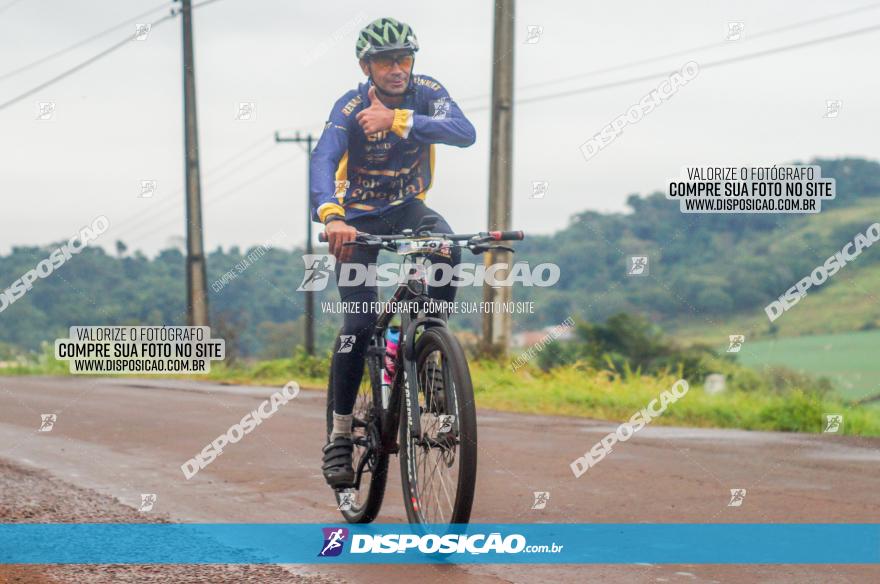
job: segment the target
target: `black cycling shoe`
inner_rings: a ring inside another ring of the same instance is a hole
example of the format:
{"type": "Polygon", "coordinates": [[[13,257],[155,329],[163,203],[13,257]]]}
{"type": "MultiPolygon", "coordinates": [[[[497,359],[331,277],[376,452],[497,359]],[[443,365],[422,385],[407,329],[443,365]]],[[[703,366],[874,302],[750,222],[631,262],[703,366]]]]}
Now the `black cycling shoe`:
{"type": "Polygon", "coordinates": [[[323,447],[323,474],[328,485],[335,489],[353,487],[355,476],[352,464],[353,443],[350,437],[340,436],[323,447]]]}

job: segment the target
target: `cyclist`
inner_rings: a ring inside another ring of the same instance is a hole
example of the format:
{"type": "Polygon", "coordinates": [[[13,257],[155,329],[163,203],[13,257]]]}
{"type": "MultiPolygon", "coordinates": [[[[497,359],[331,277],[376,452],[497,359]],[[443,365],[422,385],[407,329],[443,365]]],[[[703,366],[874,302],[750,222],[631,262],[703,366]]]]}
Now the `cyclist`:
{"type": "MultiPolygon", "coordinates": [[[[339,285],[341,266],[344,262],[366,265],[376,262],[378,252],[353,246],[343,247],[343,243],[354,240],[358,231],[374,234],[400,233],[404,229],[417,227],[425,215],[439,215],[423,203],[432,181],[435,143],[464,147],[474,144],[476,131],[442,85],[430,76],[412,74],[418,43],[414,31],[406,24],[390,18],[379,18],[361,29],[355,48],[361,69],[368,79],[336,101],[312,156],[310,182],[313,219],[324,223],[331,253],[337,258],[336,275],[344,312],[342,335],[348,343],[354,335],[353,348],[335,352],[332,359],[333,429],[323,453],[323,474],[328,484],[336,489],[351,486],[355,477],[352,465],[352,412],[363,373],[366,349],[377,315],[364,309],[378,299],[375,285],[339,285]]],[[[454,300],[455,290],[451,285],[431,289],[431,297],[440,300],[454,300]]],[[[457,265],[461,253],[456,247],[445,257],[434,261],[457,265]]],[[[441,217],[431,231],[451,234],[452,230],[441,217]]]]}

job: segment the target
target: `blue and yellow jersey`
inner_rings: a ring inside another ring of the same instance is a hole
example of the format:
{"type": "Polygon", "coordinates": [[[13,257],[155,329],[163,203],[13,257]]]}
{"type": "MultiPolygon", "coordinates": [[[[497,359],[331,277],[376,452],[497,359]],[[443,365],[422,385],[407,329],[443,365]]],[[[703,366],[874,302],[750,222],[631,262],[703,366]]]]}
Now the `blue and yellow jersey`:
{"type": "Polygon", "coordinates": [[[369,81],[348,92],[336,102],[312,156],[311,165],[311,199],[313,219],[323,222],[327,215],[338,214],[350,218],[368,214],[378,214],[417,198],[424,199],[432,181],[435,143],[463,147],[469,146],[475,142],[475,129],[441,84],[426,75],[413,75],[403,102],[394,109],[394,120],[391,130],[367,137],[356,119],[357,113],[369,106],[369,81]]]}

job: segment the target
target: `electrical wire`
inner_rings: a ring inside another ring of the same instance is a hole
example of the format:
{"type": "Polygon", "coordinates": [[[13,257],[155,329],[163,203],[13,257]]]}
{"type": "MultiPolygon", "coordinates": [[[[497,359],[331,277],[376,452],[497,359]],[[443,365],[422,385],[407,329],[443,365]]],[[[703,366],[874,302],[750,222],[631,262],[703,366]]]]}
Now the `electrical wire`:
{"type": "MultiPolygon", "coordinates": [[[[713,43],[676,51],[658,56],[624,63],[555,79],[527,84],[516,87],[516,91],[561,83],[614,71],[625,69],[674,57],[685,55],[704,50],[717,48],[723,46],[732,46],[730,41],[723,41],[719,43],[713,43]]],[[[880,8],[880,2],[811,19],[747,35],[741,40],[743,42],[803,27],[856,13],[880,8]]],[[[481,94],[460,99],[456,101],[461,103],[473,100],[489,98],[491,94],[481,94]]]]}
{"type": "Polygon", "coordinates": [[[16,75],[76,49],[126,26],[137,22],[144,17],[170,5],[167,1],[149,10],[139,14],[71,45],[65,48],[61,49],[16,69],[0,75],[0,81],[16,75]]]}
{"type": "MultiPolygon", "coordinates": [[[[712,67],[721,66],[806,47],[844,39],[863,34],[875,32],[880,29],[880,24],[829,36],[774,48],[739,56],[706,63],[698,63],[701,71],[712,67]]],[[[515,100],[515,105],[520,105],[586,93],[640,82],[670,75],[673,71],[664,71],[633,78],[544,95],[515,100]]],[[[470,111],[478,111],[490,109],[490,105],[469,108],[470,111]]]]}
{"type": "MultiPolygon", "coordinates": [[[[123,47],[137,36],[136,32],[128,37],[69,69],[8,101],[0,104],[0,111],[18,102],[75,73],[93,63],[123,47]]],[[[153,27],[157,26],[177,16],[180,11],[172,11],[171,13],[149,24],[153,27]]],[[[219,0],[204,0],[204,1],[192,6],[193,10],[218,1],[219,0]]]]}

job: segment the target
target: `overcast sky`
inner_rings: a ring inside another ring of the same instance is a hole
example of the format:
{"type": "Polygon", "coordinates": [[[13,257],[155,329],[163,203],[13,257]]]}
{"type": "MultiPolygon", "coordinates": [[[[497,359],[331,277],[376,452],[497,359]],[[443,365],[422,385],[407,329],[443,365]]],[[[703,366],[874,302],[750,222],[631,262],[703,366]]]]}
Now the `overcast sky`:
{"type": "MultiPolygon", "coordinates": [[[[335,100],[363,79],[354,56],[356,31],[368,20],[387,15],[410,23],[421,41],[415,69],[439,79],[478,129],[476,145],[468,149],[438,146],[435,181],[427,200],[460,232],[485,228],[488,175],[493,11],[491,2],[315,2],[220,0],[193,12],[206,248],[255,245],[283,233],[283,248],[303,244],[306,170],[303,151],[295,144],[274,145],[274,130],[319,132],[335,100]],[[255,120],[235,120],[240,102],[255,102],[255,120]]],[[[629,194],[657,191],[685,165],[770,164],[822,156],[879,156],[877,97],[880,88],[876,65],[880,31],[708,69],[587,163],[578,147],[661,82],[661,78],[515,107],[514,206],[513,227],[546,234],[565,226],[571,213],[584,210],[621,211],[629,194]],[[542,199],[531,198],[532,181],[549,181],[549,193],[542,199]],[[824,119],[826,100],[842,100],[839,117],[824,119]]],[[[146,40],[136,41],[0,113],[0,254],[19,244],[43,244],[67,238],[102,214],[112,225],[100,242],[108,246],[118,239],[151,255],[184,233],[180,21],[175,19],[153,28],[146,40]],[[37,120],[38,102],[55,102],[53,119],[37,120]],[[142,180],[158,181],[154,197],[139,198],[142,180]]],[[[751,39],[750,35],[872,4],[867,0],[856,2],[705,2],[524,2],[517,2],[515,60],[518,99],[670,71],[692,59],[702,64],[880,24],[880,8],[751,39]],[[717,47],[562,83],[548,81],[714,43],[717,47]],[[742,40],[725,41],[731,20],[744,23],[742,40]],[[526,43],[529,24],[542,27],[538,42],[526,43]]],[[[160,4],[158,0],[65,2],[58,0],[0,0],[0,76],[160,4]]],[[[24,73],[0,80],[1,104],[109,46],[134,30],[134,24],[24,73]]],[[[168,10],[161,8],[143,21],[155,20],[168,10]]]]}

